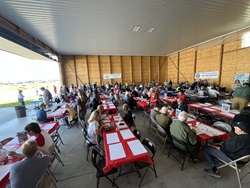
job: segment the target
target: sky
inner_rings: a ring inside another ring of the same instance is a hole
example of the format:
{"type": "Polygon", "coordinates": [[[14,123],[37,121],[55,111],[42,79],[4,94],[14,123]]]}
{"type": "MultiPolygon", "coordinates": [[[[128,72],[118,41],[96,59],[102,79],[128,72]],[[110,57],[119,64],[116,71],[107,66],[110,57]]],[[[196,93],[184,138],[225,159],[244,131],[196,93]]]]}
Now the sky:
{"type": "Polygon", "coordinates": [[[58,64],[57,62],[47,61],[33,60],[0,50],[0,82],[16,82],[20,81],[39,80],[50,80],[55,79],[59,80],[59,71],[58,64]]]}

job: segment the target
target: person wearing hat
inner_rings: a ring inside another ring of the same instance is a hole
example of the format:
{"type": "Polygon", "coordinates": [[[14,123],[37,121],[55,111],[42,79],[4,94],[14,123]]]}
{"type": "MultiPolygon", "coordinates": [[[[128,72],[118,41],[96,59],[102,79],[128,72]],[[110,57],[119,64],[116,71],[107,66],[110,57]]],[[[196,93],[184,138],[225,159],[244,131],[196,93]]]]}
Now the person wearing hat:
{"type": "Polygon", "coordinates": [[[194,130],[190,128],[186,122],[186,121],[188,117],[187,112],[183,111],[178,115],[178,120],[173,121],[173,122],[170,126],[170,131],[171,135],[185,142],[188,149],[192,158],[197,163],[201,162],[201,160],[197,158],[198,156],[201,145],[201,143],[202,142],[198,141],[197,136],[194,130]]]}
{"type": "Polygon", "coordinates": [[[233,94],[232,94],[234,98],[233,97],[232,109],[236,109],[240,110],[245,107],[249,105],[248,104],[250,100],[250,87],[249,83],[244,83],[242,87],[240,87],[236,88],[236,89],[233,94]]]}
{"type": "Polygon", "coordinates": [[[48,120],[47,115],[47,114],[45,110],[46,109],[46,105],[42,103],[40,106],[40,109],[37,111],[36,116],[37,121],[41,124],[46,123],[52,121],[54,121],[54,118],[49,118],[48,120]]]}
{"type": "Polygon", "coordinates": [[[236,134],[236,136],[227,140],[223,142],[221,146],[212,145],[206,146],[204,147],[203,152],[204,150],[204,155],[209,164],[209,165],[212,168],[208,169],[204,169],[207,174],[211,176],[216,178],[220,178],[222,177],[216,166],[214,159],[215,158],[221,159],[227,163],[242,157],[250,154],[250,127],[247,123],[243,122],[235,122],[233,126],[234,126],[234,131],[236,134]]]}

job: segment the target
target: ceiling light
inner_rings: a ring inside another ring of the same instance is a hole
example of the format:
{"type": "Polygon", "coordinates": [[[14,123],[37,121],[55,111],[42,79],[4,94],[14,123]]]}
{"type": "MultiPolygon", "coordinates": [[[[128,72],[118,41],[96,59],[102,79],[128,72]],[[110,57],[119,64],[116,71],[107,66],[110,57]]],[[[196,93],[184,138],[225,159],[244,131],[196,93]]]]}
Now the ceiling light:
{"type": "Polygon", "coordinates": [[[140,30],[141,26],[133,26],[133,29],[132,27],[131,31],[138,32],[140,30]]]}
{"type": "Polygon", "coordinates": [[[154,27],[151,27],[147,28],[148,29],[144,32],[150,33],[154,31],[156,29],[154,27]]]}

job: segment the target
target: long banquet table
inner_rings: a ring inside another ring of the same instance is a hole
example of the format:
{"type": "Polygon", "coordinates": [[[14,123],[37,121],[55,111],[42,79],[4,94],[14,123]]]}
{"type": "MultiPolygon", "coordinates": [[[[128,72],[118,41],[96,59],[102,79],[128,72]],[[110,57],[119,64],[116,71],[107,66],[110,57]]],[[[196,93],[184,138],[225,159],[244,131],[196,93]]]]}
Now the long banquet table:
{"type": "Polygon", "coordinates": [[[103,136],[104,148],[106,155],[106,165],[102,171],[107,172],[114,168],[117,168],[125,164],[130,163],[137,161],[142,162],[147,162],[151,164],[153,164],[153,162],[150,157],[147,151],[141,143],[133,134],[126,124],[119,115],[115,114],[117,115],[109,115],[107,119],[109,119],[101,123],[104,123],[110,125],[110,124],[114,124],[114,126],[113,130],[107,131],[103,131],[103,136]],[[121,121],[124,125],[122,126],[118,126],[121,121]],[[118,130],[117,127],[121,127],[118,130]]]}
{"type": "MultiPolygon", "coordinates": [[[[21,160],[21,158],[17,157],[8,157],[6,161],[5,160],[4,165],[0,166],[0,188],[4,188],[9,182],[9,172],[12,165],[13,164],[21,160]]],[[[19,143],[17,136],[16,136],[9,142],[3,146],[3,150],[4,149],[8,151],[16,151],[17,153],[21,153],[21,147],[22,143],[19,143]]],[[[58,122],[50,122],[48,123],[42,124],[39,126],[50,134],[54,133],[60,126],[58,122]]],[[[29,139],[34,139],[34,137],[30,137],[29,139]]]]}
{"type": "Polygon", "coordinates": [[[208,103],[194,103],[192,104],[188,104],[188,107],[191,108],[200,110],[216,115],[224,117],[229,119],[232,120],[236,114],[239,114],[239,111],[237,110],[231,110],[228,112],[226,112],[222,111],[222,110],[220,106],[213,106],[212,104],[208,103]]]}

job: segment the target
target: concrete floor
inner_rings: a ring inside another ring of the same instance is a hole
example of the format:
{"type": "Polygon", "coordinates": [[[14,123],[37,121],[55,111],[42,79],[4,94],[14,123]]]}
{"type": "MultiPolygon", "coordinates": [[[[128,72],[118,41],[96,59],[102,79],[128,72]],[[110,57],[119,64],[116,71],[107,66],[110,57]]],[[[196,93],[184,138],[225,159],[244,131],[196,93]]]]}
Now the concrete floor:
{"type": "MultiPolygon", "coordinates": [[[[161,188],[198,188],[202,187],[207,188],[232,188],[239,187],[237,178],[234,170],[228,167],[221,170],[223,178],[217,179],[211,177],[205,174],[204,170],[207,166],[206,160],[198,164],[193,164],[187,160],[183,171],[181,171],[181,165],[172,157],[168,158],[167,153],[170,145],[167,145],[162,154],[162,143],[160,142],[155,142],[158,150],[154,159],[158,176],[156,179],[152,170],[149,170],[143,182],[141,187],[149,188],[154,187],[161,188]]],[[[96,187],[95,169],[92,165],[90,161],[86,161],[86,149],[83,144],[83,138],[81,128],[73,127],[68,130],[65,126],[61,126],[59,131],[65,144],[60,146],[61,153],[59,154],[65,165],[65,167],[55,161],[52,167],[55,176],[58,180],[57,187],[61,188],[96,187]]],[[[15,133],[22,130],[24,126],[32,121],[31,118],[35,117],[36,111],[31,109],[35,106],[31,105],[28,107],[27,116],[23,118],[16,118],[15,109],[13,108],[0,109],[0,140],[10,136],[15,136],[15,133]]],[[[122,188],[131,188],[138,187],[140,180],[137,174],[132,173],[127,175],[119,177],[116,181],[117,185],[122,188]]],[[[140,111],[135,111],[137,129],[142,133],[142,139],[146,137],[153,139],[152,134],[148,134],[148,129],[143,126],[143,113],[140,111]]],[[[105,188],[112,187],[111,183],[105,178],[101,178],[100,184],[99,188],[105,188]]],[[[244,188],[250,187],[250,177],[245,177],[242,182],[244,188]]],[[[88,117],[90,112],[89,110],[87,115],[88,117]]]]}

